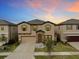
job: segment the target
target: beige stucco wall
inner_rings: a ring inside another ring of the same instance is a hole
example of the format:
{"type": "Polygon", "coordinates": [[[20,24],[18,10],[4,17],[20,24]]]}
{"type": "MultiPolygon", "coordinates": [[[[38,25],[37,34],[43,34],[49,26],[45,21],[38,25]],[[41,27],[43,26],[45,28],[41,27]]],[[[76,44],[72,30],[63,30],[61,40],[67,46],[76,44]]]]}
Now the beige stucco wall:
{"type": "Polygon", "coordinates": [[[32,33],[30,24],[24,23],[20,24],[18,26],[18,39],[21,40],[21,37],[24,36],[32,36],[31,33],[32,33]],[[26,25],[27,26],[27,30],[25,31],[22,30],[22,25],[26,25]],[[23,34],[24,33],[26,34],[23,34]]]}
{"type": "Polygon", "coordinates": [[[18,33],[31,33],[30,25],[26,23],[21,23],[23,24],[19,24],[18,27],[18,33]],[[27,27],[27,31],[22,31],[22,25],[26,25],[27,27]]]}
{"type": "Polygon", "coordinates": [[[72,30],[68,30],[66,29],[66,25],[61,25],[57,27],[60,27],[60,31],[67,32],[67,31],[70,32],[74,32],[79,31],[77,28],[77,25],[72,25],[72,30]]]}
{"type": "Polygon", "coordinates": [[[11,26],[9,27],[10,33],[10,39],[17,39],[18,35],[18,33],[17,26],[11,26]]]}
{"type": "Polygon", "coordinates": [[[40,25],[31,25],[24,23],[20,24],[18,26],[18,33],[28,33],[24,35],[18,34],[19,40],[21,40],[21,36],[36,36],[36,30],[35,32],[32,28],[32,26],[37,26],[37,30],[41,30],[45,31],[45,34],[43,35],[52,35],[52,39],[54,39],[54,28],[55,28],[54,24],[48,23],[47,23],[40,25]],[[28,30],[27,31],[23,31],[22,32],[21,27],[23,24],[28,26],[28,30]],[[46,31],[45,28],[46,25],[51,25],[51,30],[50,31],[46,31]]]}
{"type": "MultiPolygon", "coordinates": [[[[36,25],[38,29],[36,30],[43,30],[45,32],[44,35],[52,35],[52,39],[54,39],[54,35],[55,31],[54,33],[55,25],[50,23],[46,23],[41,25],[36,25]],[[50,31],[46,31],[45,26],[47,25],[51,25],[51,30],[50,31]]],[[[36,32],[32,30],[32,34],[36,34],[36,32]]]]}
{"type": "Polygon", "coordinates": [[[58,27],[57,25],[57,30],[61,37],[61,40],[64,40],[62,41],[66,40],[66,36],[78,36],[79,34],[79,30],[77,29],[77,25],[72,25],[72,30],[68,30],[66,29],[66,25],[59,25],[58,27]]]}
{"type": "Polygon", "coordinates": [[[0,25],[0,34],[5,34],[6,38],[9,39],[9,26],[5,25],[0,25]],[[1,27],[4,27],[4,30],[1,30],[1,27]]]}
{"type": "Polygon", "coordinates": [[[17,26],[9,25],[11,26],[7,25],[0,25],[0,34],[4,34],[6,36],[7,40],[8,43],[9,39],[15,38],[14,36],[17,35],[16,37],[18,36],[17,34],[18,30],[17,32],[17,26]],[[1,30],[1,27],[4,27],[4,30],[1,30]]]}
{"type": "Polygon", "coordinates": [[[41,28],[45,31],[45,35],[52,35],[52,39],[54,40],[54,32],[55,34],[54,30],[55,28],[54,24],[48,23],[44,23],[46,24],[43,24],[41,28]],[[51,25],[51,30],[50,31],[46,31],[45,28],[46,25],[51,25]]]}

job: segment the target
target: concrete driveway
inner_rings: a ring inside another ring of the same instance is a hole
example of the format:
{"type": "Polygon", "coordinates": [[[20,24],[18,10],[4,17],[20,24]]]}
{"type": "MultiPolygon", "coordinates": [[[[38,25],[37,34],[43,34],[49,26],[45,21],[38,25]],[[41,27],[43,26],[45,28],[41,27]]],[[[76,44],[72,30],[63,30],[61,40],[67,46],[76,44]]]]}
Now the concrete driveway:
{"type": "Polygon", "coordinates": [[[34,51],[36,39],[28,39],[26,43],[24,43],[22,42],[12,54],[5,58],[6,59],[34,59],[34,55],[33,57],[34,53],[34,51]]]}
{"type": "Polygon", "coordinates": [[[79,50],[79,42],[69,42],[69,44],[78,50],[79,50]]]}

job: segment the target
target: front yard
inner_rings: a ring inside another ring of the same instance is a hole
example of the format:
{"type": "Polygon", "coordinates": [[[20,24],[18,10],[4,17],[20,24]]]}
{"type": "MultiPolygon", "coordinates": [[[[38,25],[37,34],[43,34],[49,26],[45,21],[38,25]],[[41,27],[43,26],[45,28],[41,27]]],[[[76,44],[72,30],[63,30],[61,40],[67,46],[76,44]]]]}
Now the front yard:
{"type": "MultiPolygon", "coordinates": [[[[78,51],[78,50],[68,44],[64,44],[60,42],[58,43],[57,44],[57,45],[52,48],[52,52],[71,52],[74,51],[72,52],[78,51]]],[[[46,50],[47,52],[46,47],[42,48],[35,48],[35,52],[46,52],[46,50]]]]}
{"type": "Polygon", "coordinates": [[[0,59],[3,59],[7,56],[0,56],[0,59]]]}
{"type": "MultiPolygon", "coordinates": [[[[79,55],[72,55],[70,56],[51,56],[51,59],[79,59],[79,55]]],[[[35,59],[49,59],[49,57],[45,56],[35,56],[35,59]]]]}
{"type": "Polygon", "coordinates": [[[15,44],[7,45],[0,46],[0,52],[13,52],[19,44],[17,43],[13,43],[15,44]]]}

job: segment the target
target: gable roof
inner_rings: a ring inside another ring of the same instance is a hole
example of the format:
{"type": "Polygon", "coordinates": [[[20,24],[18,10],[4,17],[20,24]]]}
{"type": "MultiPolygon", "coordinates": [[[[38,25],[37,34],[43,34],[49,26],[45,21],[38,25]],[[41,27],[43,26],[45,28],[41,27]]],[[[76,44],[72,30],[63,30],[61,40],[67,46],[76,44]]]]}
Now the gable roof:
{"type": "Polygon", "coordinates": [[[56,25],[55,23],[48,21],[47,21],[42,24],[49,23],[56,25]]]}
{"type": "Polygon", "coordinates": [[[16,25],[18,25],[24,23],[30,24],[28,22],[24,21],[21,22],[16,25]]]}
{"type": "Polygon", "coordinates": [[[0,25],[15,25],[15,24],[10,22],[6,20],[0,19],[0,25]]]}
{"type": "Polygon", "coordinates": [[[17,24],[18,25],[24,23],[26,23],[32,25],[42,25],[46,23],[50,23],[55,25],[57,25],[49,21],[45,21],[37,19],[33,19],[35,20],[27,21],[29,22],[23,21],[17,24]]]}
{"type": "Polygon", "coordinates": [[[35,19],[27,22],[30,24],[39,25],[39,24],[43,24],[45,21],[37,19],[35,19]]]}
{"type": "Polygon", "coordinates": [[[57,25],[79,25],[79,20],[77,19],[70,19],[68,20],[63,22],[57,25]]]}
{"type": "Polygon", "coordinates": [[[46,33],[42,30],[38,30],[39,31],[35,31],[37,32],[35,33],[40,32],[46,33]]]}

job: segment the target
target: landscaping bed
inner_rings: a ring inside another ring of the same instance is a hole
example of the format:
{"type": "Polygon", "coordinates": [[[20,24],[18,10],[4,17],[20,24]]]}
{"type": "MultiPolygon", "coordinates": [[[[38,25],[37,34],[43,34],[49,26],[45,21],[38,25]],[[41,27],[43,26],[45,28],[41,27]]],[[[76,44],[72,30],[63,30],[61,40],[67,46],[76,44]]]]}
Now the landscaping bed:
{"type": "Polygon", "coordinates": [[[15,44],[11,44],[0,46],[0,52],[13,52],[19,44],[20,43],[13,43],[15,44]]]}
{"type": "Polygon", "coordinates": [[[7,56],[0,56],[0,59],[3,59],[7,56]]]}
{"type": "MultiPolygon", "coordinates": [[[[64,44],[60,42],[58,43],[52,48],[52,52],[73,52],[71,51],[75,52],[78,51],[78,50],[68,44],[64,44]]],[[[35,52],[46,52],[47,51],[46,47],[42,48],[35,48],[35,52]]]]}
{"type": "MultiPolygon", "coordinates": [[[[68,56],[51,56],[51,59],[79,59],[79,55],[70,55],[68,56]]],[[[35,56],[35,59],[49,59],[49,57],[47,56],[35,56]]]]}

